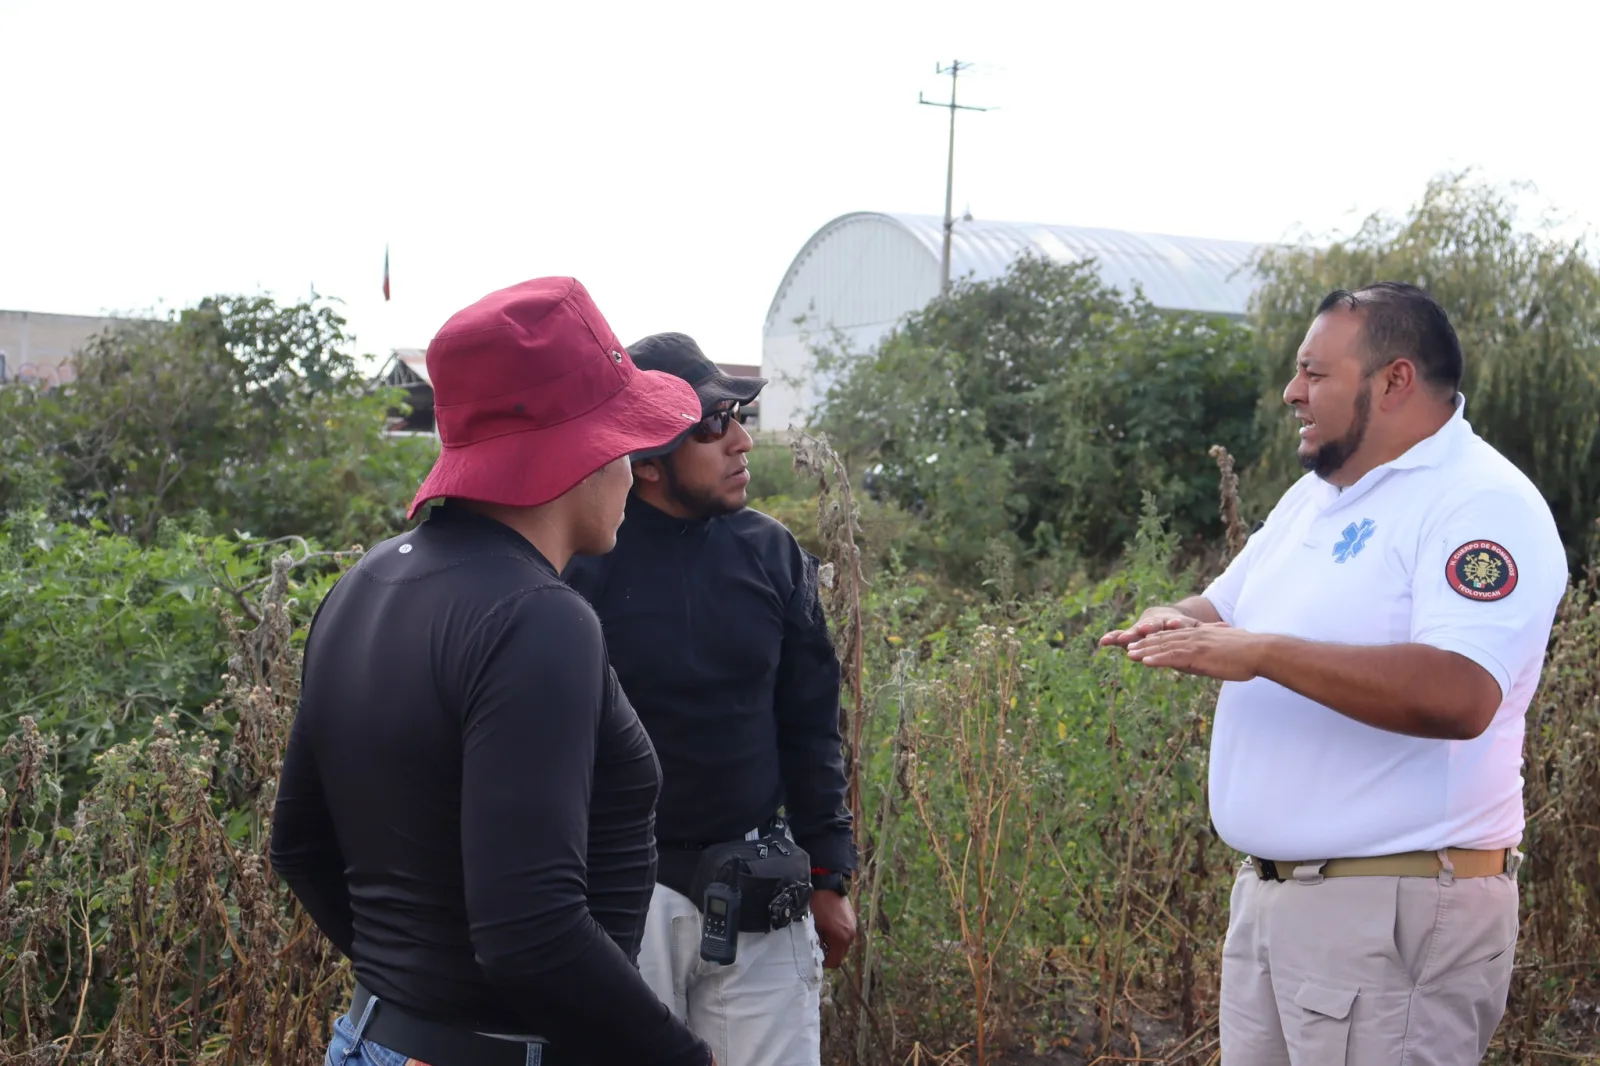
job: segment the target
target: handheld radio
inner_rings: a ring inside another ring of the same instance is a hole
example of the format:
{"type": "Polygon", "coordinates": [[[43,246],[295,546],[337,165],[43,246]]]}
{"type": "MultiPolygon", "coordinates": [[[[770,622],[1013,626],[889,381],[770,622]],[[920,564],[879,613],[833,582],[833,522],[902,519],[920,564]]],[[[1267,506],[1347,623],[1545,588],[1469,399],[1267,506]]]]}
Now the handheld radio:
{"type": "Polygon", "coordinates": [[[737,956],[740,907],[740,891],[735,887],[714,881],[705,888],[700,953],[703,960],[723,965],[733,964],[737,956]]]}

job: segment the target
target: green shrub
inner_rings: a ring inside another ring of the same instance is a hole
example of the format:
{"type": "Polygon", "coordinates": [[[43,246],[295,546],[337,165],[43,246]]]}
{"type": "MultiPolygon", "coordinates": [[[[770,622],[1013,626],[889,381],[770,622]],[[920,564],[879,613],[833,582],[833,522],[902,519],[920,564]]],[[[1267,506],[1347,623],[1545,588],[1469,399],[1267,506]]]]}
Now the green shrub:
{"type": "Polygon", "coordinates": [[[193,729],[172,712],[153,716],[142,735],[109,744],[95,754],[81,803],[64,803],[56,743],[25,714],[0,754],[0,1057],[9,1062],[200,1063],[216,1066],[311,1066],[322,1061],[332,1020],[349,995],[349,968],[269,870],[269,832],[279,764],[297,699],[299,662],[291,637],[290,556],[280,555],[259,595],[247,594],[231,605],[262,620],[228,625],[228,668],[217,699],[193,729]]]}
{"type": "MultiPolygon", "coordinates": [[[[9,734],[27,715],[51,741],[70,811],[97,754],[119,743],[148,736],[158,715],[173,715],[184,728],[196,729],[206,709],[220,694],[228,653],[226,624],[218,611],[219,597],[242,611],[244,594],[263,585],[272,556],[286,551],[285,544],[251,546],[235,538],[206,535],[167,520],[149,546],[112,532],[96,519],[85,525],[50,521],[39,511],[13,513],[0,521],[0,735],[9,734]]],[[[311,564],[296,575],[309,584],[293,588],[288,600],[298,619],[314,608],[331,576],[316,569],[325,559],[311,543],[292,547],[294,556],[311,564]]]]}
{"type": "Polygon", "coordinates": [[[80,522],[97,519],[110,529],[150,543],[164,519],[210,514],[215,529],[264,538],[298,535],[339,546],[370,542],[404,525],[404,510],[438,448],[433,438],[386,439],[385,413],[400,402],[398,390],[372,390],[349,350],[343,320],[327,306],[277,304],[265,297],[214,297],[163,322],[125,322],[91,339],[75,357],[76,378],[71,386],[46,392],[22,387],[0,387],[0,512],[43,504],[57,518],[80,522]]]}
{"type": "MultiPolygon", "coordinates": [[[[847,725],[863,864],[855,894],[864,932],[846,970],[829,973],[826,1062],[875,1066],[922,1061],[980,1062],[992,1063],[1069,1044],[1073,1052],[1174,1063],[1213,1044],[1220,941],[1235,858],[1211,833],[1204,790],[1214,684],[1145,668],[1094,646],[1100,631],[1128,620],[1141,605],[1191,593],[1206,575],[1177,561],[1178,538],[1149,500],[1124,564],[1105,580],[1050,596],[953,595],[913,569],[884,565],[861,592],[861,627],[852,625],[847,580],[833,574],[829,620],[864,680],[858,703],[847,671],[847,725]]],[[[119,678],[76,706],[112,713],[127,690],[140,696],[69,785],[57,768],[85,731],[48,699],[28,707],[63,724],[42,732],[31,717],[9,719],[0,779],[0,1054],[21,1058],[52,1042],[130,1062],[315,1063],[350,976],[263,862],[276,769],[297,696],[299,637],[338,560],[314,557],[314,546],[254,548],[169,528],[148,553],[106,531],[28,525],[15,515],[6,527],[9,620],[0,640],[7,675],[37,655],[69,658],[82,679],[119,678]],[[164,664],[190,679],[162,690],[137,689],[164,664]],[[23,618],[16,607],[33,596],[58,606],[23,618]],[[128,591],[145,576],[161,590],[149,601],[128,591]]],[[[1561,616],[1544,687],[1529,716],[1530,863],[1525,869],[1523,960],[1496,1055],[1534,1062],[1546,1047],[1576,1048],[1565,1005],[1594,996],[1599,876],[1593,855],[1600,794],[1583,739],[1594,735],[1600,664],[1595,589],[1575,590],[1561,616]]],[[[830,562],[843,525],[813,532],[830,562]]]]}
{"type": "Polygon", "coordinates": [[[1101,281],[1092,262],[1063,264],[1027,256],[994,281],[960,283],[913,316],[868,356],[823,351],[819,367],[838,372],[817,421],[852,470],[864,474],[868,493],[912,513],[923,526],[931,557],[919,561],[968,584],[983,574],[984,560],[1005,552],[1023,564],[1064,554],[1104,566],[1116,558],[1137,527],[1142,492],[1155,491],[1184,539],[1220,536],[1209,447],[1223,443],[1244,463],[1255,460],[1260,432],[1254,417],[1259,379],[1249,332],[1223,317],[1159,312],[1139,295],[1126,299],[1101,281]]]}
{"type": "Polygon", "coordinates": [[[867,640],[871,700],[862,751],[866,919],[875,931],[874,982],[894,1014],[894,1033],[869,1020],[875,1062],[899,1061],[915,1042],[943,1051],[975,1039],[983,1020],[992,1046],[1060,1035],[1039,1030],[1037,990],[1080,1008],[1092,1016],[1086,1032],[1125,1032],[1133,989],[1177,1012],[1186,1036],[1200,1030],[1215,992],[1218,937],[1223,929],[1230,858],[1209,829],[1204,790],[1209,712],[1216,686],[1141,667],[1095,646],[1100,634],[1124,620],[1136,604],[1179,599],[1191,591],[1197,575],[1173,568],[1176,539],[1148,500],[1134,547],[1114,577],[1073,594],[1005,606],[977,605],[932,627],[917,625],[921,601],[915,586],[874,588],[869,598],[870,625],[890,630],[895,640],[867,640]]]}

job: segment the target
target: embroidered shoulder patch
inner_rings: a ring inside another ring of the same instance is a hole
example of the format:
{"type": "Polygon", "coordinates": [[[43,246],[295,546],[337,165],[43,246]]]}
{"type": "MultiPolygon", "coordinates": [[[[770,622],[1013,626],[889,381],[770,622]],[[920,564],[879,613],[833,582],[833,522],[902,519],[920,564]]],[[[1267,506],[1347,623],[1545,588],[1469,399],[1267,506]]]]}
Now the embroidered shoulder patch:
{"type": "Polygon", "coordinates": [[[1459,594],[1471,600],[1486,602],[1505,598],[1514,590],[1518,581],[1517,567],[1509,552],[1497,543],[1485,540],[1476,540],[1462,545],[1451,554],[1446,565],[1446,576],[1452,588],[1459,594]]]}

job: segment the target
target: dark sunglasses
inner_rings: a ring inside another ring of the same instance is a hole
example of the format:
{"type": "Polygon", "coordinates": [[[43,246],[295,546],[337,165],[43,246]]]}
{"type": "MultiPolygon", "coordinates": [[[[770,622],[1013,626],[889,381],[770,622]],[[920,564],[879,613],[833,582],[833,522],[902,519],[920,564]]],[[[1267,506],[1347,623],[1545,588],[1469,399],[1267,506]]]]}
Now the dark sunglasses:
{"type": "Polygon", "coordinates": [[[745,418],[744,414],[737,404],[726,409],[717,410],[703,417],[691,432],[692,439],[700,443],[709,443],[721,440],[726,434],[731,424],[736,421],[742,424],[745,418]]]}

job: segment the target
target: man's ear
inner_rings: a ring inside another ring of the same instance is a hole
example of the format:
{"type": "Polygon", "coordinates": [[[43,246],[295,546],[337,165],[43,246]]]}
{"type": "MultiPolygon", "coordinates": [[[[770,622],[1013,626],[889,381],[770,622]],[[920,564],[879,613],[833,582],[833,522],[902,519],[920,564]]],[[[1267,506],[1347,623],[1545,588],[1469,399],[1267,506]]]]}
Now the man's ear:
{"type": "Polygon", "coordinates": [[[1419,381],[1415,364],[1407,359],[1397,359],[1386,367],[1383,372],[1385,376],[1384,389],[1385,395],[1393,397],[1410,392],[1419,381]]]}
{"type": "Polygon", "coordinates": [[[636,482],[641,481],[656,483],[662,482],[663,472],[661,466],[661,461],[657,458],[650,458],[633,463],[633,475],[636,482]]]}

